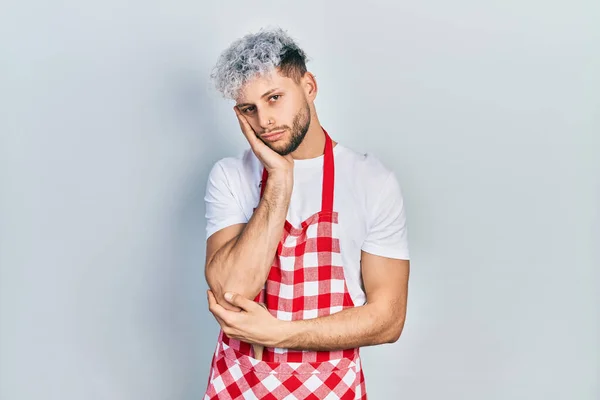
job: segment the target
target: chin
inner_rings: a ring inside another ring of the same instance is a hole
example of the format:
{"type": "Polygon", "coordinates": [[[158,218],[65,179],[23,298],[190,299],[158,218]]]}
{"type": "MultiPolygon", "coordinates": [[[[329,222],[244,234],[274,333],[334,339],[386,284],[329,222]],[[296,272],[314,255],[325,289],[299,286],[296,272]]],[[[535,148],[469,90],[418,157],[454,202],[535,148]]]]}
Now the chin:
{"type": "Polygon", "coordinates": [[[290,154],[298,148],[302,142],[306,134],[305,132],[300,135],[295,135],[288,132],[286,135],[279,140],[275,142],[271,142],[263,141],[267,146],[277,153],[283,156],[290,154]]]}
{"type": "Polygon", "coordinates": [[[286,144],[276,145],[269,145],[270,148],[277,153],[283,156],[284,156],[290,153],[288,150],[289,148],[289,143],[284,143],[286,144]]]}
{"type": "Polygon", "coordinates": [[[291,142],[292,141],[288,138],[283,138],[275,142],[271,142],[263,141],[266,145],[274,151],[281,155],[286,155],[288,154],[287,150],[289,149],[291,142]]]}

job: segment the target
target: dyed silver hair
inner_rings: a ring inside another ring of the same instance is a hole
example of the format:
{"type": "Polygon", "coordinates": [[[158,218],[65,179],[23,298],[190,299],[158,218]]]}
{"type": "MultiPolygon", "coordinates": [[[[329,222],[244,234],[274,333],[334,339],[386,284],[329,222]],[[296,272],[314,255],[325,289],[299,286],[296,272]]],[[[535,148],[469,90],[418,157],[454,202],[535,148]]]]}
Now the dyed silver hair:
{"type": "Polygon", "coordinates": [[[243,85],[253,78],[258,75],[262,76],[271,72],[281,64],[282,57],[287,51],[294,50],[306,61],[306,55],[286,32],[279,28],[265,30],[261,29],[258,33],[248,34],[233,42],[220,56],[211,74],[212,79],[218,91],[222,93],[225,98],[236,99],[243,85]]]}

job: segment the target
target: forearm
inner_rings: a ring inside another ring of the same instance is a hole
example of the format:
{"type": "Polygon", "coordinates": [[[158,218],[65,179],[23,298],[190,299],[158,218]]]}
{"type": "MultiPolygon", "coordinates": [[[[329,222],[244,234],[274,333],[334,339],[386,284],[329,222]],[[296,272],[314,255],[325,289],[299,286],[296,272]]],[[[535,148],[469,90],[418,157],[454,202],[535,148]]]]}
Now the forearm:
{"type": "Polygon", "coordinates": [[[277,347],[298,350],[321,351],[329,351],[368,346],[395,342],[399,337],[404,325],[405,311],[391,311],[390,307],[373,304],[367,304],[363,306],[346,309],[332,315],[318,318],[288,322],[282,326],[281,336],[277,347]]]}
{"type": "Polygon", "coordinates": [[[222,299],[223,294],[228,291],[238,293],[252,300],[259,292],[264,285],[275,255],[280,240],[288,209],[293,183],[289,177],[271,176],[267,181],[264,194],[252,217],[239,235],[231,240],[218,250],[208,262],[206,268],[206,280],[218,299],[222,299]]]}

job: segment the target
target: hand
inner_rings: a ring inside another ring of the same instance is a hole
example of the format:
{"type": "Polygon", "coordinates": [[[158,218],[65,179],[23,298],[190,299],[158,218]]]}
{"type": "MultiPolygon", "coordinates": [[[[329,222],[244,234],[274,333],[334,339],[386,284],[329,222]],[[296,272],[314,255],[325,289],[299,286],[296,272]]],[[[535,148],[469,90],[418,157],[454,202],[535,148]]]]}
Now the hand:
{"type": "Polygon", "coordinates": [[[282,173],[286,176],[293,174],[294,161],[291,155],[282,156],[270,148],[257,137],[256,133],[246,119],[241,113],[235,105],[234,110],[238,119],[239,124],[242,131],[249,143],[254,153],[264,166],[270,175],[282,173]]]}
{"type": "Polygon", "coordinates": [[[232,293],[226,293],[225,298],[229,303],[242,309],[242,312],[228,311],[217,303],[212,291],[208,290],[208,297],[209,309],[215,317],[224,333],[230,338],[253,344],[257,344],[267,347],[280,347],[277,345],[281,342],[287,323],[277,319],[265,308],[259,304],[238,294],[232,293]]]}

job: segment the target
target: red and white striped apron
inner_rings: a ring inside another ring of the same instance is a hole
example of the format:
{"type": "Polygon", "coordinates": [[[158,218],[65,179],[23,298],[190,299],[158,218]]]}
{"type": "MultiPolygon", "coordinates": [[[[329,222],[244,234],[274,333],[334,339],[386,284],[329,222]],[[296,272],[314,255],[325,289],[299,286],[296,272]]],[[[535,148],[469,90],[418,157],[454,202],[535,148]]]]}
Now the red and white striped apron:
{"type": "MultiPolygon", "coordinates": [[[[277,348],[264,348],[262,360],[256,360],[251,344],[228,338],[221,330],[213,358],[205,400],[221,399],[228,400],[268,399],[275,400],[305,400],[337,399],[346,400],[367,399],[363,372],[358,348],[338,351],[300,351],[277,348]]],[[[354,306],[346,285],[338,235],[338,213],[333,211],[334,181],[335,173],[332,140],[324,129],[326,138],[323,173],[322,209],[303,222],[300,227],[294,227],[286,220],[282,237],[264,288],[255,300],[264,304],[274,317],[287,321],[309,319],[329,315],[354,306]]],[[[268,174],[264,169],[262,179],[261,198],[263,194],[268,174]]]]}

